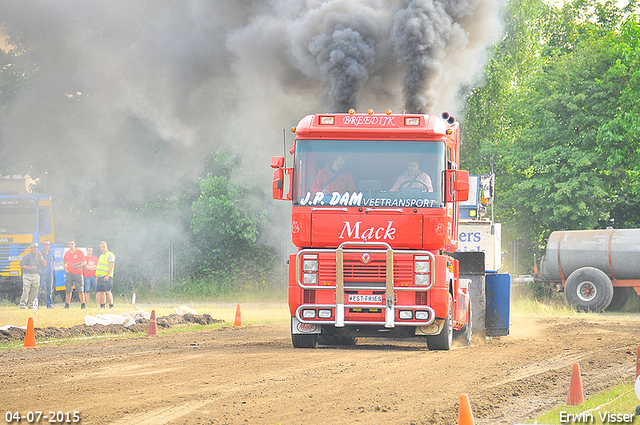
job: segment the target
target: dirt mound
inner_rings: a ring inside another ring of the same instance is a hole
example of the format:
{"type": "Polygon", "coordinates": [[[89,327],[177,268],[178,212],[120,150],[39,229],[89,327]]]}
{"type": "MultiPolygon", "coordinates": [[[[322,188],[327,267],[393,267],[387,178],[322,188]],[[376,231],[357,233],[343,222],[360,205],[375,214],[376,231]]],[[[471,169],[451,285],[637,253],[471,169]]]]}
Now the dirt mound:
{"type": "MultiPolygon", "coordinates": [[[[134,333],[147,331],[149,320],[144,319],[140,319],[133,325],[126,327],[123,325],[104,325],[98,324],[91,326],[84,324],[74,326],[70,328],[57,328],[53,327],[39,328],[34,328],[36,339],[43,340],[51,340],[101,335],[134,333]]],[[[195,324],[206,325],[216,323],[223,323],[224,321],[220,319],[214,319],[208,314],[198,315],[190,314],[186,314],[182,316],[178,314],[169,314],[171,315],[156,318],[156,322],[158,329],[166,329],[177,325],[188,324],[195,324]]],[[[4,343],[17,340],[25,340],[26,329],[13,327],[6,330],[0,330],[0,343],[4,343]]]]}

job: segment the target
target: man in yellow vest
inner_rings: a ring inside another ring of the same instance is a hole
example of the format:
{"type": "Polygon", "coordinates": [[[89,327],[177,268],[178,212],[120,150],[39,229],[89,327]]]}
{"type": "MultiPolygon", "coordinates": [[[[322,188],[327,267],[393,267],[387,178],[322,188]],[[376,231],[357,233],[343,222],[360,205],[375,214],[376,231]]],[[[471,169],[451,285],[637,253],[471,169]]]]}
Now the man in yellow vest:
{"type": "Polygon", "coordinates": [[[115,255],[108,250],[107,242],[101,240],[100,247],[101,253],[99,257],[96,270],[97,290],[97,294],[96,298],[99,300],[101,308],[105,308],[107,296],[109,301],[109,308],[114,308],[114,302],[112,293],[113,285],[113,280],[115,260],[115,255]]]}

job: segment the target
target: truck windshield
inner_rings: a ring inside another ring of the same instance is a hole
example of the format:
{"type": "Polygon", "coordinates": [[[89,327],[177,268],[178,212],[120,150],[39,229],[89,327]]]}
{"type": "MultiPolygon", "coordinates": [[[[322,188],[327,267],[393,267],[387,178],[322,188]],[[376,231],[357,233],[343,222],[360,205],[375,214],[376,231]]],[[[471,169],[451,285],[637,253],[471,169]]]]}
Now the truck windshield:
{"type": "Polygon", "coordinates": [[[2,198],[0,201],[0,234],[24,234],[36,232],[37,208],[37,201],[32,199],[2,198]]]}
{"type": "Polygon", "coordinates": [[[431,208],[443,207],[443,173],[445,169],[445,151],[444,142],[382,140],[378,141],[340,141],[298,140],[296,144],[294,172],[293,203],[300,206],[333,207],[340,206],[431,208]]]}

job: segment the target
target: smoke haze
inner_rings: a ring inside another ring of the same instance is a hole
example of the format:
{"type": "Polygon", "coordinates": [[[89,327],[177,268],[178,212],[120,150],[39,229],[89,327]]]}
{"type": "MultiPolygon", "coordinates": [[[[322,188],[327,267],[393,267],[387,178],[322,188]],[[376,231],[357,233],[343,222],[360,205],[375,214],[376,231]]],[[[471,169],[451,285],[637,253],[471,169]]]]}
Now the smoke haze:
{"type": "MultiPolygon", "coordinates": [[[[219,148],[231,148],[244,156],[246,179],[270,186],[269,158],[282,152],[282,128],[294,127],[305,114],[316,112],[344,112],[350,108],[438,113],[443,109],[458,113],[463,101],[456,96],[461,86],[474,83],[485,62],[486,49],[500,37],[499,0],[252,0],[133,1],[129,0],[0,1],[0,14],[9,43],[19,47],[10,67],[24,74],[15,92],[2,94],[3,103],[0,118],[0,174],[31,174],[44,180],[43,188],[55,193],[47,181],[73,189],[88,208],[121,207],[180,187],[182,182],[196,179],[204,157],[219,148]]],[[[289,237],[287,227],[279,236],[289,237]]]]}

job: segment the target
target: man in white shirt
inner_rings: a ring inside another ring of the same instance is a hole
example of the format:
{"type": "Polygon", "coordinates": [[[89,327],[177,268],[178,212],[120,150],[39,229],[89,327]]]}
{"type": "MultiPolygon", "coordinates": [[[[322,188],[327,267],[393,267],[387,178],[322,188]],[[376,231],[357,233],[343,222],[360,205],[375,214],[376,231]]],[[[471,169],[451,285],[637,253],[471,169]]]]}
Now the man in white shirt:
{"type": "Polygon", "coordinates": [[[421,188],[423,192],[433,192],[432,182],[428,174],[421,171],[417,160],[410,160],[407,165],[407,170],[401,175],[398,178],[394,184],[389,190],[391,192],[396,192],[403,188],[421,188]]]}

